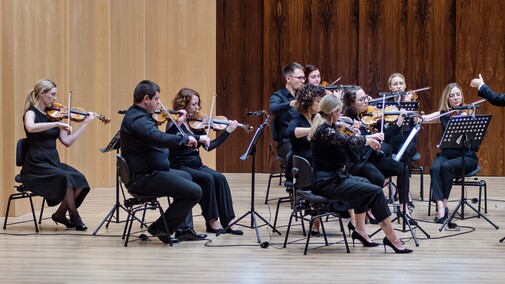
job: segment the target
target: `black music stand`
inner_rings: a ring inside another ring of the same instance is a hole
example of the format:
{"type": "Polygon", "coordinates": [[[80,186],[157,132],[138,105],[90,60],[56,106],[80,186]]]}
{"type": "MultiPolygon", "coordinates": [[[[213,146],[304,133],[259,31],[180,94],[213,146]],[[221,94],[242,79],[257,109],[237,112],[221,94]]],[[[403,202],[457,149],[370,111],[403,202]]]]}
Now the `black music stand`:
{"type": "Polygon", "coordinates": [[[458,204],[438,231],[442,231],[452,220],[460,207],[461,207],[461,211],[460,215],[464,220],[464,206],[466,205],[476,212],[478,218],[482,217],[493,226],[497,229],[499,228],[491,221],[470,204],[466,201],[464,188],[465,186],[464,178],[465,180],[465,148],[476,147],[481,144],[490,121],[493,115],[479,115],[475,116],[471,116],[456,116],[451,118],[445,130],[440,143],[437,147],[440,148],[461,148],[462,153],[461,176],[462,180],[461,187],[461,197],[458,204]]]}
{"type": "MultiPolygon", "coordinates": [[[[92,234],[92,235],[96,235],[99,230],[105,222],[107,222],[106,227],[107,229],[111,222],[118,223],[124,222],[119,220],[119,209],[123,209],[124,211],[128,213],[128,210],[121,204],[119,200],[120,188],[122,185],[120,180],[117,159],[116,162],[116,197],[115,204],[106,216],[92,234]],[[115,219],[113,222],[113,218],[115,219]]],[[[118,131],[105,148],[99,149],[100,152],[105,153],[115,150],[117,154],[119,154],[120,144],[120,131],[118,131]]],[[[125,199],[124,192],[123,193],[123,200],[125,199]]]]}
{"type": "Polygon", "coordinates": [[[216,236],[218,236],[235,224],[239,225],[238,222],[250,214],[251,216],[251,221],[250,226],[240,225],[242,226],[255,229],[258,243],[261,243],[261,241],[258,228],[267,225],[271,227],[273,231],[281,235],[281,233],[274,227],[264,218],[260,214],[255,211],[255,202],[254,198],[255,194],[255,163],[256,145],[263,131],[263,129],[269,125],[269,117],[267,113],[263,111],[267,116],[266,120],[258,127],[246,151],[240,158],[242,161],[246,160],[248,156],[252,156],[251,186],[251,209],[235,221],[230,224],[225,228],[217,233],[216,236]],[[265,224],[258,226],[257,223],[256,216],[260,218],[265,224]]]}

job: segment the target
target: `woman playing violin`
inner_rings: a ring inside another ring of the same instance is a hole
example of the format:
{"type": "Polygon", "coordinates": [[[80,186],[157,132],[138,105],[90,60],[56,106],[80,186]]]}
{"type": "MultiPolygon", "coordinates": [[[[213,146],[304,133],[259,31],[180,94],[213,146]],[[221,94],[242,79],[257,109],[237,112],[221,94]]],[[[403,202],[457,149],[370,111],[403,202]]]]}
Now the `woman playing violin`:
{"type": "Polygon", "coordinates": [[[35,193],[45,197],[49,206],[55,206],[61,202],[60,206],[52,216],[52,220],[67,227],[82,231],[87,229],[81,218],[77,209],[82,203],[90,188],[84,175],[72,167],[61,162],[56,147],[56,138],[67,147],[71,146],[81,135],[91,121],[95,118],[96,114],[91,112],[78,130],[74,132],[71,126],[62,122],[52,121],[47,117],[46,109],[50,107],[56,101],[57,89],[55,82],[44,79],[37,82],[27,98],[24,118],[24,127],[27,139],[28,149],[21,172],[23,182],[35,193]],[[70,220],[66,217],[68,211],[70,220]]]}
{"type": "MultiPolygon", "coordinates": [[[[407,200],[404,198],[409,189],[409,173],[407,168],[404,168],[402,163],[394,160],[387,156],[390,152],[388,143],[383,143],[382,152],[376,151],[369,147],[363,148],[361,154],[360,161],[350,166],[350,173],[357,176],[365,177],[373,184],[382,187],[385,182],[385,176],[397,176],[397,184],[399,191],[399,196],[401,201],[407,200]]],[[[354,86],[345,91],[343,103],[344,115],[356,120],[359,119],[359,115],[367,111],[370,98],[360,86],[354,86]]],[[[399,115],[397,122],[385,125],[383,133],[370,134],[363,125],[360,129],[362,135],[386,142],[400,131],[400,126],[403,122],[403,115],[399,115]]],[[[417,224],[413,219],[409,219],[410,223],[414,225],[417,224]]],[[[408,212],[406,217],[411,218],[408,212]]],[[[406,111],[400,110],[401,113],[406,111]]]]}
{"type": "MultiPolygon", "coordinates": [[[[225,227],[232,223],[235,216],[231,192],[226,177],[222,174],[204,165],[203,164],[198,150],[182,145],[174,148],[170,148],[170,152],[169,159],[172,167],[188,172],[192,177],[194,182],[200,185],[202,189],[203,195],[200,201],[200,205],[202,209],[202,214],[206,221],[206,230],[210,233],[216,233],[221,231],[225,227]]],[[[211,151],[223,143],[237,127],[238,122],[230,119],[228,127],[215,139],[211,141],[204,129],[192,129],[187,118],[195,117],[200,110],[200,94],[191,88],[182,88],[173,100],[173,109],[182,113],[177,122],[182,130],[189,135],[192,135],[199,141],[197,149],[203,144],[207,151],[211,151]]],[[[170,121],[166,127],[166,133],[177,133],[178,131],[175,125],[170,121]]],[[[237,235],[243,235],[242,231],[237,229],[235,225],[225,232],[237,235]]]]}
{"type": "MultiPolygon", "coordinates": [[[[395,136],[391,137],[389,141],[393,153],[398,153],[406,140],[412,129],[414,125],[413,119],[409,119],[408,123],[400,125],[401,129],[395,136]]],[[[405,92],[407,86],[405,78],[401,73],[394,73],[390,75],[388,81],[388,85],[391,92],[405,92]]],[[[417,142],[418,136],[416,135],[409,145],[403,157],[402,161],[408,168],[409,173],[411,172],[412,162],[412,157],[416,154],[417,150],[417,142]]],[[[410,102],[415,100],[415,93],[412,92],[402,97],[404,102],[410,102]]],[[[409,192],[409,200],[408,205],[413,207],[412,198],[409,192]]]]}
{"type": "MultiPolygon", "coordinates": [[[[462,171],[461,167],[462,163],[462,152],[460,148],[442,148],[441,152],[438,153],[431,166],[430,171],[432,193],[432,201],[436,201],[438,210],[435,222],[443,224],[448,217],[448,206],[447,201],[452,188],[454,176],[462,171]]],[[[444,90],[440,102],[439,111],[422,117],[426,120],[438,116],[436,120],[440,121],[442,128],[444,132],[450,120],[450,115],[440,116],[445,113],[450,112],[452,107],[464,104],[464,96],[461,87],[456,83],[449,83],[444,90]]],[[[467,173],[476,169],[478,165],[478,159],[476,154],[478,147],[471,147],[465,149],[465,172],[467,173]]],[[[467,115],[465,112],[460,115],[467,115]]]]}
{"type": "Polygon", "coordinates": [[[335,125],[339,118],[342,107],[342,103],[338,97],[327,94],[320,102],[319,110],[313,120],[311,130],[309,134],[314,172],[313,173],[312,191],[316,194],[332,199],[347,202],[355,211],[356,227],[352,235],[353,240],[358,239],[364,246],[371,247],[380,245],[371,241],[365,226],[365,212],[371,210],[376,217],[386,236],[383,240],[383,244],[392,247],[396,253],[410,253],[413,251],[403,247],[402,243],[396,234],[391,222],[390,211],[381,186],[377,186],[370,183],[366,179],[350,175],[345,165],[351,161],[356,162],[359,158],[359,152],[362,147],[369,146],[376,150],[380,149],[380,143],[374,138],[361,135],[349,136],[340,133],[335,129],[335,125]]]}

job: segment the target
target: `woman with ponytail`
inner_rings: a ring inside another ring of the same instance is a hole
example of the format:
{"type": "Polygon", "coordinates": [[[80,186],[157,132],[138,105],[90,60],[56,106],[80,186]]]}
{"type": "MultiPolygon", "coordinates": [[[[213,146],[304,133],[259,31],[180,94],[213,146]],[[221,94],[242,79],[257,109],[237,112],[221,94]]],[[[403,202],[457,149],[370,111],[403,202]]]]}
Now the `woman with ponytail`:
{"type": "Polygon", "coordinates": [[[90,122],[96,117],[95,113],[90,112],[88,117],[77,131],[73,132],[71,126],[62,122],[49,121],[46,111],[56,100],[57,88],[55,83],[47,79],[43,79],[38,81],[28,95],[23,118],[28,148],[22,168],[21,175],[23,182],[33,192],[45,198],[49,206],[61,205],[52,216],[52,220],[67,227],[82,231],[87,229],[81,218],[77,209],[82,203],[90,188],[84,175],[70,166],[61,162],[56,147],[56,138],[67,147],[71,146],[81,135],[90,122]],[[66,217],[68,211],[70,220],[66,217]]]}

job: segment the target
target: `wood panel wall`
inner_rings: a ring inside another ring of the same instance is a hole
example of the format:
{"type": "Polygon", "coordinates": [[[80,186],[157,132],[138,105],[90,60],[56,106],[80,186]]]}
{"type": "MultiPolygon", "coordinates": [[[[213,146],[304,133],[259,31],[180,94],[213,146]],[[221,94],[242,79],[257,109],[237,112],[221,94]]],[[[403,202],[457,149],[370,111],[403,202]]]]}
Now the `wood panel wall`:
{"type": "MultiPolygon", "coordinates": [[[[407,90],[430,86],[431,90],[420,93],[420,109],[427,113],[437,110],[442,91],[448,83],[457,82],[461,85],[468,102],[477,101],[477,91],[469,86],[470,80],[481,72],[489,86],[501,92],[505,92],[505,47],[503,14],[505,1],[456,0],[438,1],[378,0],[374,1],[360,0],[339,1],[327,0],[277,0],[249,1],[217,0],[217,55],[218,60],[217,77],[217,92],[230,99],[218,102],[218,111],[239,117],[248,111],[269,108],[269,100],[271,93],[285,85],[280,71],[284,65],[294,60],[304,65],[310,63],[319,67],[324,80],[331,82],[341,76],[341,84],[356,84],[362,86],[367,93],[375,97],[378,91],[388,91],[387,81],[390,73],[399,72],[407,77],[407,90]],[[259,45],[262,50],[256,50],[259,45]]],[[[492,123],[479,153],[482,175],[505,175],[504,127],[504,109],[485,103],[479,113],[489,113],[493,115],[492,123]]],[[[427,171],[438,150],[435,145],[439,143],[441,132],[440,125],[424,125],[421,132],[418,149],[422,156],[421,163],[427,171]]],[[[268,145],[272,143],[270,133],[265,134],[257,149],[256,170],[260,172],[268,172],[276,167],[268,145]]],[[[218,169],[228,173],[248,169],[226,147],[218,148],[218,169]]],[[[234,142],[241,147],[248,143],[249,136],[234,135],[234,142]]],[[[263,122],[262,118],[248,118],[250,122],[256,126],[263,122]]]]}
{"type": "MultiPolygon", "coordinates": [[[[82,137],[69,149],[59,146],[59,151],[62,161],[71,164],[84,173],[92,188],[113,186],[115,182],[115,153],[102,153],[97,150],[103,148],[119,129],[122,117],[116,111],[128,108],[132,103],[133,88],[143,79],[150,79],[160,84],[162,101],[169,109],[176,92],[182,87],[188,86],[200,92],[204,107],[210,109],[211,97],[216,91],[216,2],[207,0],[168,1],[162,0],[98,0],[90,1],[68,0],[3,0],[0,5],[1,52],[0,61],[2,116],[0,136],[2,143],[0,177],[2,181],[0,215],[4,214],[6,199],[14,190],[14,175],[20,171],[15,165],[15,142],[25,136],[22,121],[26,96],[38,79],[51,78],[58,86],[58,101],[68,104],[68,91],[73,91],[72,105],[82,107],[111,117],[112,123],[103,126],[98,120],[88,127],[82,137]]],[[[26,213],[26,202],[16,202],[11,214],[26,213]]],[[[203,153],[205,162],[211,167],[215,167],[215,153],[203,153]]]]}

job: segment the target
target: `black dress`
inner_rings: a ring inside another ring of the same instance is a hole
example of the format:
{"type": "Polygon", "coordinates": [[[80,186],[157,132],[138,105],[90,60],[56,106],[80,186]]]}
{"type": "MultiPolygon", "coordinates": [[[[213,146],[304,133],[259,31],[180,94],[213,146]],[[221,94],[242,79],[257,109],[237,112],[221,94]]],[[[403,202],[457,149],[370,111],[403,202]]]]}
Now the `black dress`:
{"type": "MultiPolygon", "coordinates": [[[[185,145],[170,147],[169,159],[171,168],[182,170],[190,174],[194,182],[198,184],[202,189],[202,197],[199,203],[202,210],[202,214],[207,221],[219,218],[222,226],[226,228],[235,217],[233,206],[233,202],[230,188],[226,178],[224,175],[204,165],[199,152],[201,144],[199,142],[196,149],[185,145]]],[[[222,144],[231,134],[224,130],[216,139],[212,140],[207,150],[210,151],[222,144]]],[[[188,135],[193,135],[197,136],[206,134],[204,130],[189,131],[183,123],[180,128],[188,135]]],[[[172,123],[167,123],[166,132],[172,134],[178,134],[176,126],[172,123]]],[[[183,226],[191,226],[189,222],[183,226]]]]}
{"type": "MultiPolygon", "coordinates": [[[[26,184],[31,191],[41,196],[45,197],[49,206],[54,206],[59,204],[64,198],[68,187],[79,188],[83,188],[83,190],[76,200],[76,206],[79,207],[88,193],[90,188],[86,179],[83,174],[67,164],[61,163],[56,147],[56,142],[60,133],[60,129],[57,127],[41,132],[35,133],[30,133],[25,129],[27,139],[28,149],[21,171],[21,177],[24,184],[26,184]]],[[[34,107],[29,108],[35,113],[35,123],[50,122],[47,116],[34,107]]]]}

